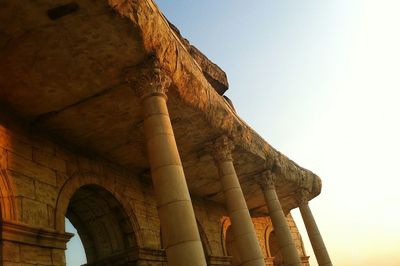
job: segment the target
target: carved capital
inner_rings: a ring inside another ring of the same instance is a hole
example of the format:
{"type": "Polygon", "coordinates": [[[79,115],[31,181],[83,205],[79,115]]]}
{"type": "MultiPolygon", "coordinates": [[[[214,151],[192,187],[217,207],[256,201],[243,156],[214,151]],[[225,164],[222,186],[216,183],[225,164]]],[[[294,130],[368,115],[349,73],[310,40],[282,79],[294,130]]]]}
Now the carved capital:
{"type": "Polygon", "coordinates": [[[270,170],[266,170],[260,174],[257,178],[257,182],[260,186],[262,190],[273,189],[275,189],[275,185],[276,175],[270,170]]]}
{"type": "Polygon", "coordinates": [[[158,60],[152,57],[135,67],[127,71],[125,77],[130,86],[138,97],[142,100],[150,96],[160,95],[166,98],[166,94],[171,83],[170,77],[161,68],[158,60]]]}
{"type": "Polygon", "coordinates": [[[307,189],[303,188],[302,188],[298,190],[297,197],[298,203],[301,207],[301,205],[305,205],[308,204],[308,200],[310,195],[310,193],[307,189]]]}
{"type": "Polygon", "coordinates": [[[212,151],[214,159],[217,161],[231,161],[233,160],[232,155],[232,151],[234,150],[235,146],[232,140],[225,136],[222,136],[216,140],[213,147],[213,151],[212,151]]]}

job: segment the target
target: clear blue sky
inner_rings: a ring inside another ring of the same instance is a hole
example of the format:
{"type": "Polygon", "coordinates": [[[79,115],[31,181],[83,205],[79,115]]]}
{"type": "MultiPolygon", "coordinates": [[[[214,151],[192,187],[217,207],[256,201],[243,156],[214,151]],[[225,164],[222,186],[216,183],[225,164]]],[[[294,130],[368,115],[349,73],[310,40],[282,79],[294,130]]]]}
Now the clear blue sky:
{"type": "MultiPolygon", "coordinates": [[[[400,210],[400,182],[399,161],[400,139],[400,1],[390,0],[375,1],[363,0],[310,1],[266,0],[239,1],[229,0],[156,0],[157,4],[169,20],[178,27],[183,35],[227,73],[230,85],[227,95],[232,100],[239,115],[246,121],[271,144],[301,165],[312,170],[322,177],[323,185],[322,194],[313,200],[310,204],[320,228],[335,265],[400,265],[400,210]]],[[[292,211],[301,231],[312,265],[317,265],[298,211],[292,211]]]]}

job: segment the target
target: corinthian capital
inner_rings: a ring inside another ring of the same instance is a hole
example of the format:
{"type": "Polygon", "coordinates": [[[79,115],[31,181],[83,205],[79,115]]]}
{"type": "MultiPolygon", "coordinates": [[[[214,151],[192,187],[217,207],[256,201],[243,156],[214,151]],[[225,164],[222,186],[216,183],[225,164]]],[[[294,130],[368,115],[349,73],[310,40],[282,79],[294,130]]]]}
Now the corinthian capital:
{"type": "Polygon", "coordinates": [[[213,152],[213,156],[216,161],[231,161],[233,160],[232,155],[232,151],[234,150],[235,146],[232,140],[231,140],[226,136],[222,136],[216,140],[214,144],[212,154],[213,152]]]}
{"type": "Polygon", "coordinates": [[[257,183],[259,184],[262,190],[273,189],[275,189],[275,185],[276,175],[270,170],[266,170],[263,172],[257,177],[256,178],[257,183]]]}
{"type": "Polygon", "coordinates": [[[138,97],[142,100],[150,96],[156,95],[160,95],[165,97],[169,87],[171,84],[171,80],[167,73],[160,68],[160,64],[156,58],[152,57],[135,67],[130,69],[126,72],[126,79],[130,86],[138,97]]]}
{"type": "Polygon", "coordinates": [[[300,188],[298,191],[297,196],[298,204],[300,205],[304,205],[308,204],[310,193],[307,189],[303,188],[300,188]]]}

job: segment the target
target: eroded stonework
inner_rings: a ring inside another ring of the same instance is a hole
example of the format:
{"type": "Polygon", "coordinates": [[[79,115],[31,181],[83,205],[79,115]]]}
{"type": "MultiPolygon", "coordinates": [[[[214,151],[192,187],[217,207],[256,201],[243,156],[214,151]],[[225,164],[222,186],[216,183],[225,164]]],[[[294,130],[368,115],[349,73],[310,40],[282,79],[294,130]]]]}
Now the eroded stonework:
{"type": "MultiPolygon", "coordinates": [[[[4,159],[0,165],[2,182],[12,185],[9,189],[1,185],[1,195],[7,194],[11,197],[2,197],[1,207],[13,214],[3,218],[2,265],[38,264],[45,265],[65,265],[64,248],[71,235],[65,232],[65,217],[67,217],[77,229],[84,246],[89,265],[93,263],[97,265],[128,265],[128,263],[139,263],[136,265],[163,265],[167,262],[160,238],[160,223],[150,181],[131,174],[121,167],[96,156],[84,156],[56,144],[44,136],[29,134],[3,116],[0,128],[0,151],[4,159]]],[[[225,207],[202,199],[193,199],[193,204],[203,245],[210,265],[230,265],[230,251],[226,249],[226,230],[230,223],[226,219],[225,207]]],[[[268,218],[254,218],[253,220],[266,260],[270,261],[273,257],[266,241],[267,231],[273,228],[268,218]]],[[[293,220],[289,217],[292,232],[296,239],[300,254],[305,255],[301,240],[293,220]]]]}
{"type": "Polygon", "coordinates": [[[172,265],[176,266],[199,265],[281,265],[287,257],[281,243],[288,241],[295,244],[294,256],[307,266],[307,259],[300,236],[290,215],[289,211],[299,206],[313,246],[317,247],[317,260],[331,266],[329,257],[307,202],[321,192],[321,180],[317,175],[299,166],[271,146],[243,121],[223,94],[228,88],[226,74],[181,36],[178,30],[168,22],[152,0],[115,0],[101,1],[81,0],[68,4],[50,0],[39,1],[7,0],[0,7],[0,153],[1,265],[65,265],[65,247],[72,235],[65,231],[65,217],[76,227],[82,240],[89,265],[172,265]],[[276,225],[291,230],[285,236],[276,238],[269,216],[274,212],[282,214],[276,225]],[[273,190],[273,209],[266,204],[271,197],[264,193],[273,190]],[[228,232],[235,227],[235,238],[228,232]],[[229,228],[230,221],[236,225],[229,228]]]}

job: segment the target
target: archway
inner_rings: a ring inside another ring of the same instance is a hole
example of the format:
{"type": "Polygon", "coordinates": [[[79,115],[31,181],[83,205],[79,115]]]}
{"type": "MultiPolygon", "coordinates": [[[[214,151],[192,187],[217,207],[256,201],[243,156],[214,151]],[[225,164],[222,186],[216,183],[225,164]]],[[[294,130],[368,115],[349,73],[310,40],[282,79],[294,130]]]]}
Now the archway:
{"type": "Polygon", "coordinates": [[[239,253],[236,248],[235,244],[234,243],[234,238],[231,225],[230,224],[226,231],[226,236],[225,243],[226,251],[227,255],[232,257],[231,264],[233,266],[237,266],[241,264],[239,253]]]}
{"type": "MultiPolygon", "coordinates": [[[[13,191],[13,184],[8,176],[6,168],[7,164],[7,153],[5,149],[0,149],[0,217],[0,221],[6,220],[7,221],[14,221],[17,217],[16,212],[16,208],[17,204],[15,204],[15,199],[13,191]]],[[[5,145],[5,143],[12,143],[12,141],[1,135],[0,140],[0,146],[5,145]]]]}
{"type": "Polygon", "coordinates": [[[85,251],[82,242],[76,229],[66,217],[65,220],[65,226],[66,232],[74,234],[74,236],[70,238],[66,245],[65,256],[65,261],[67,266],[72,265],[85,265],[87,262],[85,251]]]}
{"type": "Polygon", "coordinates": [[[76,190],[71,198],[65,215],[77,230],[85,250],[88,265],[125,265],[132,262],[128,262],[127,259],[133,256],[126,256],[130,253],[134,252],[137,247],[133,229],[129,222],[129,218],[122,206],[110,192],[103,188],[97,185],[85,185],[76,190]]]}
{"type": "MultiPolygon", "coordinates": [[[[201,224],[197,220],[197,225],[199,232],[200,238],[202,245],[204,253],[205,256],[207,261],[209,261],[209,259],[212,254],[211,248],[206,234],[201,224]]],[[[208,262],[207,264],[209,264],[208,262]]]]}
{"type": "Polygon", "coordinates": [[[279,243],[274,231],[272,231],[269,233],[268,240],[268,248],[270,256],[274,258],[274,259],[273,265],[278,266],[283,266],[284,264],[282,255],[280,251],[279,243]]]}
{"type": "MultiPolygon", "coordinates": [[[[8,176],[6,168],[7,164],[7,153],[6,149],[2,149],[1,147],[12,143],[10,139],[6,136],[0,134],[0,224],[4,225],[5,222],[15,221],[18,217],[17,212],[17,206],[14,195],[13,188],[15,188],[11,178],[8,176]]],[[[0,266],[6,258],[8,259],[5,254],[13,254],[2,250],[4,249],[4,242],[0,247],[0,266]]],[[[4,230],[1,225],[0,230],[4,230]]]]}

